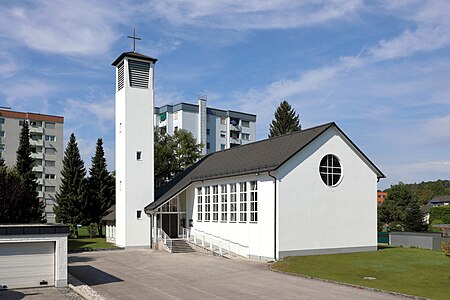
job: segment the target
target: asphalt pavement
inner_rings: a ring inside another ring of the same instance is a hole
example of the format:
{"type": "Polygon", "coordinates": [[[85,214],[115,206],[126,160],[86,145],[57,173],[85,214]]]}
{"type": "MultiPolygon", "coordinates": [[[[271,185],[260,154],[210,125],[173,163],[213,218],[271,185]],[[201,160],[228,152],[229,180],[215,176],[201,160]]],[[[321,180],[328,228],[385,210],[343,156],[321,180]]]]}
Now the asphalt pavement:
{"type": "Polygon", "coordinates": [[[69,255],[69,272],[88,285],[98,293],[111,300],[118,299],[398,299],[405,298],[384,293],[336,284],[270,271],[266,262],[243,259],[227,259],[200,253],[189,253],[171,254],[163,251],[145,250],[122,250],[117,251],[75,253],[69,255]]]}

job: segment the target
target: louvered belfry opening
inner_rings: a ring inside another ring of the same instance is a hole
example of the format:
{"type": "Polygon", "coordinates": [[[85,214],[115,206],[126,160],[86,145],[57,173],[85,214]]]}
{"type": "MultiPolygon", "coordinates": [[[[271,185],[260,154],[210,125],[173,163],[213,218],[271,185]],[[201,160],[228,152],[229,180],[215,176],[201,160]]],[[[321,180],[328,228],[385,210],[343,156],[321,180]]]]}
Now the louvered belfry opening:
{"type": "Polygon", "coordinates": [[[122,89],[124,86],[124,62],[121,62],[118,66],[118,79],[117,77],[118,83],[118,91],[122,89]]]}
{"type": "Polygon", "coordinates": [[[128,60],[129,71],[129,75],[130,87],[132,87],[143,88],[148,89],[150,63],[146,62],[132,60],[128,60]]]}

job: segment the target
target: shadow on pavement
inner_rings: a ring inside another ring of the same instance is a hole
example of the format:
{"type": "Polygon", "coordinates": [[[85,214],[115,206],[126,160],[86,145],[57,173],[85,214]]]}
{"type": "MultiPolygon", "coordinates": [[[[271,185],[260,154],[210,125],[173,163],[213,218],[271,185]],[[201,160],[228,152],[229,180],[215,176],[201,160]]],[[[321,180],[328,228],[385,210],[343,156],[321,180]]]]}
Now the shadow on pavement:
{"type": "Polygon", "coordinates": [[[19,300],[24,298],[25,296],[25,294],[17,291],[11,290],[0,290],[0,299],[11,300],[19,300]]]}
{"type": "Polygon", "coordinates": [[[68,263],[86,262],[94,261],[95,259],[91,257],[78,256],[74,255],[70,255],[68,258],[68,263]]]}
{"type": "Polygon", "coordinates": [[[122,282],[123,280],[93,267],[88,265],[83,265],[79,266],[69,266],[69,273],[71,274],[86,284],[90,286],[105,284],[107,283],[122,282]]]}

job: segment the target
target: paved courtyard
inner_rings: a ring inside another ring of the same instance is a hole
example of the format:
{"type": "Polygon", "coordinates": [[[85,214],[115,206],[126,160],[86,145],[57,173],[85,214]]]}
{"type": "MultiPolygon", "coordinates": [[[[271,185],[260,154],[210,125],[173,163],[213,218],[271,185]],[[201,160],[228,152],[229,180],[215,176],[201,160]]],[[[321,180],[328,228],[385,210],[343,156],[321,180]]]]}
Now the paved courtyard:
{"type": "Polygon", "coordinates": [[[69,272],[92,287],[97,292],[110,299],[284,299],[400,299],[392,295],[355,288],[273,272],[268,269],[268,264],[263,262],[242,259],[230,260],[198,253],[170,254],[165,252],[149,250],[129,250],[123,251],[92,252],[71,254],[69,258],[69,272]]]}

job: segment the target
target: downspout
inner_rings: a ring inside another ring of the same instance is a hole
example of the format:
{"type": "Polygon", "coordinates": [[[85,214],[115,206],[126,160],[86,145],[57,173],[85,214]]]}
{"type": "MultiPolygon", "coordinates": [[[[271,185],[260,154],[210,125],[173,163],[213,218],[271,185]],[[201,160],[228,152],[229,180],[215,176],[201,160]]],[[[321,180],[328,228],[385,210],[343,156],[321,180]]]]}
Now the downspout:
{"type": "Polygon", "coordinates": [[[153,249],[153,214],[150,214],[150,248],[153,249]]]}
{"type": "Polygon", "coordinates": [[[269,173],[271,172],[269,170],[268,175],[274,179],[274,260],[277,260],[277,219],[277,202],[276,200],[277,196],[277,192],[276,177],[275,177],[269,173]]]}

